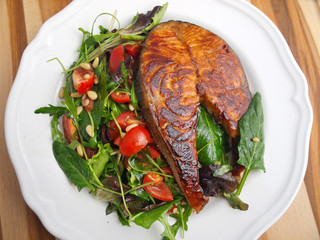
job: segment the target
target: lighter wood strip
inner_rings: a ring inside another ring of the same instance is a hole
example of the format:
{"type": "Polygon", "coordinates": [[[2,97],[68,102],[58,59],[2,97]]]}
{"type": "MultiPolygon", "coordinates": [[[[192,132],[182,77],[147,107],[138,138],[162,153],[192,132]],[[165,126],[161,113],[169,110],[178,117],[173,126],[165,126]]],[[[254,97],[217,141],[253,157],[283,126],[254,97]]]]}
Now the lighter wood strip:
{"type": "Polygon", "coordinates": [[[38,32],[43,22],[41,15],[40,7],[39,4],[39,0],[23,0],[23,3],[24,11],[26,28],[27,38],[28,43],[30,43],[34,38],[38,32]]]}
{"type": "Polygon", "coordinates": [[[290,207],[279,221],[268,230],[267,233],[268,239],[279,239],[279,236],[281,236],[281,240],[306,239],[310,240],[314,240],[319,239],[319,235],[316,224],[307,194],[306,187],[304,183],[303,183],[297,196],[290,207]],[[282,234],[285,232],[287,234],[282,234]]]}
{"type": "Polygon", "coordinates": [[[2,59],[0,66],[1,79],[0,96],[0,153],[1,151],[0,160],[1,164],[0,171],[0,209],[1,227],[2,231],[0,237],[0,239],[19,239],[23,240],[28,238],[28,228],[25,219],[27,218],[25,208],[25,204],[22,198],[18,182],[7,152],[4,136],[4,115],[7,97],[13,80],[13,69],[12,64],[13,58],[11,50],[11,39],[9,25],[10,27],[8,12],[7,1],[0,1],[0,25],[1,33],[0,55],[2,59]]]}
{"type": "Polygon", "coordinates": [[[298,3],[303,13],[303,15],[307,23],[310,30],[315,43],[319,43],[316,45],[319,57],[320,55],[320,6],[320,1],[308,0],[299,0],[298,3]]]}

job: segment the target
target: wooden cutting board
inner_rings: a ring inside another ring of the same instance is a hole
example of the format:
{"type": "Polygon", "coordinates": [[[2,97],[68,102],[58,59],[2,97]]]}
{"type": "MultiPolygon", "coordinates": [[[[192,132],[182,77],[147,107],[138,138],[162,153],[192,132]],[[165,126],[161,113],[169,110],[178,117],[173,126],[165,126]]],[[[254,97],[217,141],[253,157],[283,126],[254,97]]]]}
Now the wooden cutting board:
{"type": "MultiPolygon", "coordinates": [[[[251,0],[250,2],[268,16],[282,32],[290,47],[296,60],[305,74],[309,84],[309,91],[314,113],[314,120],[310,144],[309,163],[305,179],[297,196],[291,206],[277,222],[259,238],[262,240],[285,239],[319,239],[320,219],[320,137],[319,133],[320,119],[320,105],[316,99],[320,90],[320,0],[251,0]]],[[[70,0],[0,0],[0,30],[1,34],[0,41],[0,109],[1,113],[0,124],[3,127],[5,104],[19,65],[21,56],[25,48],[36,35],[41,25],[49,18],[69,4],[70,0]]],[[[48,239],[56,239],[43,226],[38,218],[23,200],[16,175],[9,158],[6,147],[3,128],[0,127],[0,147],[1,153],[0,160],[1,164],[0,171],[0,239],[10,240],[15,239],[23,240],[48,239]]]]}

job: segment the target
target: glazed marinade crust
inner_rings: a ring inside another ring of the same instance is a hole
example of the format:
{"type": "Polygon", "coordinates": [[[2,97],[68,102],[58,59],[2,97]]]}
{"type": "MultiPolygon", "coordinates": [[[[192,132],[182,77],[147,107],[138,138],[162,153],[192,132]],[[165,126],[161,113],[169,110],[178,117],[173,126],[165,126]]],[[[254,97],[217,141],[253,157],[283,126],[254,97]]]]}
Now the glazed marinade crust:
{"type": "Polygon", "coordinates": [[[171,21],[160,24],[151,31],[145,41],[140,56],[136,78],[134,83],[142,114],[147,122],[152,135],[169,164],[178,183],[190,205],[198,212],[204,207],[208,200],[204,195],[199,183],[198,170],[198,161],[196,147],[196,127],[198,115],[198,107],[201,103],[214,117],[216,121],[222,125],[230,137],[234,139],[239,135],[238,122],[247,109],[251,100],[251,96],[246,78],[238,58],[225,41],[211,32],[199,26],[185,22],[171,21]]]}

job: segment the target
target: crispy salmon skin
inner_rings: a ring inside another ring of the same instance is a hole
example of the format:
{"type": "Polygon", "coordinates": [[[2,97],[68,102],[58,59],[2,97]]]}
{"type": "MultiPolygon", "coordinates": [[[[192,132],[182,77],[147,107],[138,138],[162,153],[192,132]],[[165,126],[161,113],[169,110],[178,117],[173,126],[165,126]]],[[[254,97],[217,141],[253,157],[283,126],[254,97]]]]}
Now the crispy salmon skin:
{"type": "Polygon", "coordinates": [[[151,31],[145,41],[140,55],[137,74],[134,82],[137,96],[143,115],[149,126],[151,133],[170,166],[179,185],[190,205],[198,212],[204,207],[208,200],[203,194],[199,181],[198,170],[198,161],[196,147],[196,128],[199,104],[204,105],[209,112],[214,116],[215,120],[223,126],[231,138],[235,138],[239,135],[238,122],[247,109],[251,100],[251,96],[246,78],[238,58],[224,40],[206,29],[190,23],[174,21],[170,21],[160,24],[151,31]]]}

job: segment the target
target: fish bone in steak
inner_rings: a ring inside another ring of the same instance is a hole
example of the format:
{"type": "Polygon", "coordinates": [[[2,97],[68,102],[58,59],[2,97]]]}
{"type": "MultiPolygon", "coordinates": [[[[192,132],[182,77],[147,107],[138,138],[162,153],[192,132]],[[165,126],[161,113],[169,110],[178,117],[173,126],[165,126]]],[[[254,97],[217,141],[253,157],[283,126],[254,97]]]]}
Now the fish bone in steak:
{"type": "Polygon", "coordinates": [[[170,166],[178,183],[190,205],[198,212],[204,207],[208,200],[204,195],[199,184],[198,169],[198,162],[196,146],[196,127],[198,115],[198,105],[201,104],[205,106],[209,113],[213,114],[215,120],[223,126],[231,138],[236,138],[239,134],[238,121],[246,111],[251,100],[251,94],[249,90],[246,78],[238,58],[224,40],[206,29],[190,23],[175,21],[171,21],[160,24],[151,31],[145,41],[139,59],[138,70],[135,81],[136,94],[144,117],[150,128],[151,133],[170,166]]]}

